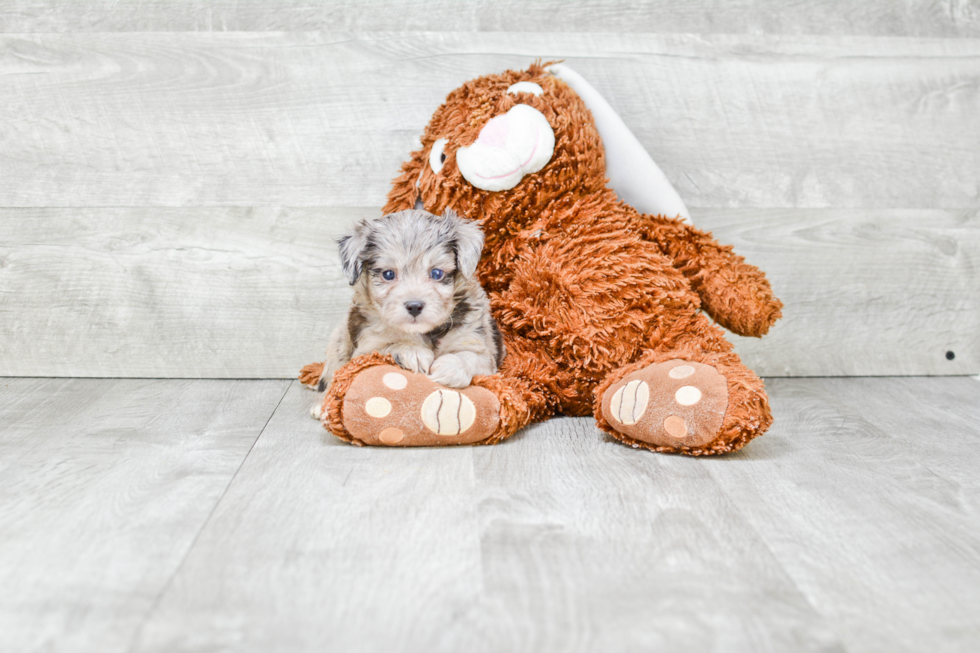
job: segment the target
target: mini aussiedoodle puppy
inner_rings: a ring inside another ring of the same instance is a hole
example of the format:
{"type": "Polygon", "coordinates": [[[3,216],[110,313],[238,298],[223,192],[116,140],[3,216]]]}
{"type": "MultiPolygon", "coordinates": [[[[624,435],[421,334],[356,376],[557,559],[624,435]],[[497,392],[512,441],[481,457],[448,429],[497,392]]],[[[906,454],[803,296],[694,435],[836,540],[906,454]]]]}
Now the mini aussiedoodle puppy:
{"type": "MultiPolygon", "coordinates": [[[[399,365],[408,371],[426,374],[434,381],[453,388],[468,387],[473,376],[495,374],[505,354],[501,334],[490,312],[488,297],[474,275],[483,247],[484,236],[477,223],[462,219],[448,209],[441,217],[422,210],[407,210],[360,222],[355,227],[354,232],[338,241],[342,268],[355,292],[346,321],[337,326],[331,337],[317,390],[326,391],[335,371],[355,357],[376,351],[391,354],[399,365]]],[[[321,408],[319,401],[312,412],[319,419],[321,408]]]]}

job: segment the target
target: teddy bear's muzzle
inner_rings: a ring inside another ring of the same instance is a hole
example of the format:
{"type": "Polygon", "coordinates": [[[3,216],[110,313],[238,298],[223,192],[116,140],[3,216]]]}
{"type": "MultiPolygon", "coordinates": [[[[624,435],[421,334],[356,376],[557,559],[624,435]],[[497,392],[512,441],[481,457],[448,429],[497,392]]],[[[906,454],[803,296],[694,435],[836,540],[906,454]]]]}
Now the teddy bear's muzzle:
{"type": "Polygon", "coordinates": [[[544,115],[529,105],[519,104],[510,109],[507,113],[493,118],[484,125],[476,142],[469,146],[459,148],[456,154],[456,162],[464,178],[475,187],[483,190],[496,191],[508,190],[515,187],[525,175],[538,172],[550,161],[554,153],[555,137],[554,132],[544,115]]]}

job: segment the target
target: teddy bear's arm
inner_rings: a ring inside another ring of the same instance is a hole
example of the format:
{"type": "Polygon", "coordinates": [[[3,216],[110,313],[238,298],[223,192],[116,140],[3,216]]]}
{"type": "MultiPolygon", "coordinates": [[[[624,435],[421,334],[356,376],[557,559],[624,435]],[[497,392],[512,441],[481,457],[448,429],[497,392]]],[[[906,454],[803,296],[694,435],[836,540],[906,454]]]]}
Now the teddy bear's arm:
{"type": "Polygon", "coordinates": [[[700,297],[703,309],[720,325],[739,335],[759,337],[767,333],[769,329],[781,316],[782,302],[774,296],[770,284],[761,270],[745,262],[744,258],[734,253],[731,246],[721,245],[707,232],[702,231],[682,221],[643,215],[641,230],[647,239],[657,243],[663,252],[673,260],[675,267],[683,273],[700,297]]]}

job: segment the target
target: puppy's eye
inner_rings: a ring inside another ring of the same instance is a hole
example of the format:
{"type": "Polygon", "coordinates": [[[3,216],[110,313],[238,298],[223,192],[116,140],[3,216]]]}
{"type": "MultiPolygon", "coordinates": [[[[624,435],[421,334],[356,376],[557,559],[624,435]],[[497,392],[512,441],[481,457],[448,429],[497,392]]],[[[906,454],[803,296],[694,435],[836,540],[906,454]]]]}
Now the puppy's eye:
{"type": "Polygon", "coordinates": [[[394,270],[388,270],[382,271],[382,279],[389,281],[394,280],[396,275],[394,270]]]}
{"type": "Polygon", "coordinates": [[[444,272],[440,269],[433,269],[429,272],[432,279],[438,281],[444,278],[444,272]]]}
{"type": "Polygon", "coordinates": [[[448,141],[445,138],[441,138],[436,140],[431,149],[429,159],[430,166],[434,173],[439,174],[443,168],[446,158],[444,150],[448,141]]]}

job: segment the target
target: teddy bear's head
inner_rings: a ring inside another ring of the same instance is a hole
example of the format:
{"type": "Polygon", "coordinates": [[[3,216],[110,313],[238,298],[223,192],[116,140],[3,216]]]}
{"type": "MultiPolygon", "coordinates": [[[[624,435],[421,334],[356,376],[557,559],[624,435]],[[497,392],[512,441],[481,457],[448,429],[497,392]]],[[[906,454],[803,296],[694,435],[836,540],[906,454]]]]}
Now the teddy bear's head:
{"type": "Polygon", "coordinates": [[[434,114],[424,132],[421,149],[413,153],[393,186],[386,211],[410,207],[420,200],[425,209],[438,214],[450,208],[466,216],[480,216],[488,234],[513,234],[528,227],[549,204],[571,192],[577,195],[600,192],[606,185],[603,145],[590,112],[576,93],[564,82],[547,71],[545,65],[538,63],[523,71],[508,71],[471,80],[449,94],[445,103],[434,114]]]}

